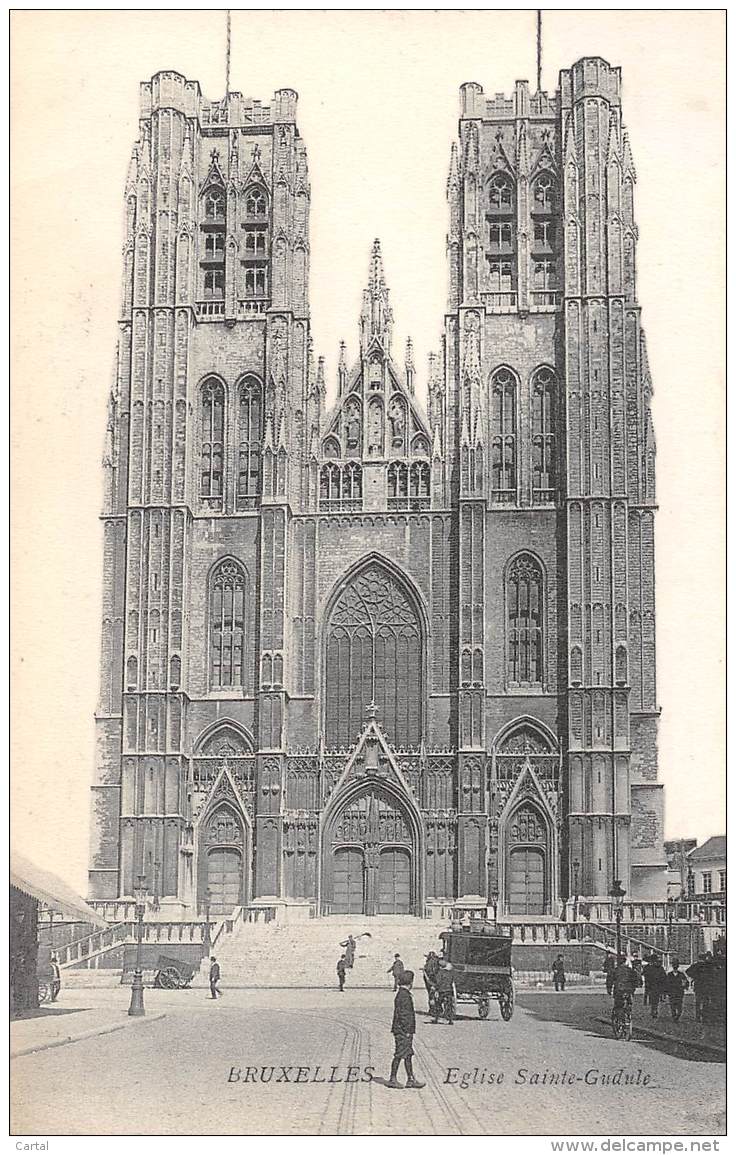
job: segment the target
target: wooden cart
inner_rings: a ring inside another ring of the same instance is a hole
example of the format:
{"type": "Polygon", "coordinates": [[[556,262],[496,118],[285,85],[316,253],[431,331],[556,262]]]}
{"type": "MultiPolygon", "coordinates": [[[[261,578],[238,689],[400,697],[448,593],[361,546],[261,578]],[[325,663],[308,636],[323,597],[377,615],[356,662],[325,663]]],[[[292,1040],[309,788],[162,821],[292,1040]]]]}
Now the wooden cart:
{"type": "Polygon", "coordinates": [[[469,927],[455,927],[439,935],[443,942],[443,961],[452,963],[457,1002],[472,1002],[477,1005],[479,1018],[488,1019],[491,999],[498,1001],[502,1018],[507,1022],[512,1018],[515,1000],[511,958],[512,948],[512,931],[479,921],[469,927]]]}

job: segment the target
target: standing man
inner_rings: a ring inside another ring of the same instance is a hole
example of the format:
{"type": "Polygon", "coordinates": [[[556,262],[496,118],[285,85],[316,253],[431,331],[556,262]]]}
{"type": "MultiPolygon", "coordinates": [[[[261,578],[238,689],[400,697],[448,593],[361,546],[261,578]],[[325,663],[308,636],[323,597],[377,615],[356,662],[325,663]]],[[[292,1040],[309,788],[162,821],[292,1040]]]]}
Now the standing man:
{"type": "Polygon", "coordinates": [[[402,969],[397,985],[398,989],[394,1004],[394,1012],[391,1030],[394,1037],[395,1051],[391,1066],[390,1078],[387,1085],[394,1089],[400,1087],[397,1076],[399,1066],[403,1059],[407,1077],[406,1089],[420,1089],[426,1085],[417,1081],[414,1075],[412,1063],[413,1049],[413,1039],[416,1028],[416,1021],[413,1000],[410,992],[414,977],[413,971],[402,969]]]}
{"type": "Polygon", "coordinates": [[[658,1007],[660,999],[664,997],[667,984],[667,976],[660,960],[657,956],[652,955],[647,965],[646,972],[646,983],[648,988],[651,1017],[655,1020],[658,1016],[658,1007]]]}
{"type": "Polygon", "coordinates": [[[217,999],[218,996],[221,997],[221,992],[218,985],[221,973],[219,964],[215,956],[211,956],[210,962],[209,979],[210,990],[212,999],[217,999]]]}
{"type": "Polygon", "coordinates": [[[393,975],[394,983],[394,991],[397,991],[399,987],[400,978],[404,971],[404,965],[397,952],[394,957],[394,961],[387,971],[393,975]]]}
{"type": "Polygon", "coordinates": [[[339,991],[343,993],[346,974],[346,958],[344,954],[338,961],[336,969],[339,983],[339,991]]]}
{"type": "Polygon", "coordinates": [[[672,958],[672,969],[667,976],[666,992],[669,998],[671,1015],[674,1021],[679,1021],[682,1014],[684,994],[689,985],[688,979],[679,969],[679,962],[678,958],[672,958]]]}
{"type": "Polygon", "coordinates": [[[346,968],[351,969],[353,968],[356,947],[356,943],[351,933],[346,940],[339,945],[345,948],[344,956],[346,968]]]}
{"type": "Polygon", "coordinates": [[[428,1012],[432,1012],[433,994],[436,990],[437,977],[440,967],[440,961],[435,951],[430,951],[426,957],[424,968],[424,979],[428,1000],[428,1012]]]}
{"type": "Polygon", "coordinates": [[[61,989],[60,969],[57,956],[55,953],[50,956],[50,969],[51,973],[50,982],[50,996],[51,1002],[55,1002],[61,989]]]}
{"type": "Polygon", "coordinates": [[[642,986],[643,980],[643,965],[641,960],[638,955],[632,955],[631,966],[637,976],[637,980],[636,987],[642,986]]]}
{"type": "Polygon", "coordinates": [[[615,956],[611,953],[607,953],[602,969],[606,977],[606,989],[607,995],[611,996],[613,989],[614,977],[614,973],[616,969],[616,961],[615,956]]]}
{"type": "Polygon", "coordinates": [[[693,985],[695,997],[695,1022],[703,1022],[706,1016],[709,994],[708,971],[705,953],[700,953],[696,962],[689,967],[686,973],[693,985]]]}
{"type": "Polygon", "coordinates": [[[454,1019],[455,988],[452,964],[446,962],[440,966],[437,976],[436,984],[437,988],[437,996],[434,1013],[434,1023],[438,1023],[440,1014],[444,1014],[449,1025],[453,1025],[454,1019]]]}
{"type": "Polygon", "coordinates": [[[560,952],[554,962],[552,969],[555,991],[559,992],[561,989],[564,993],[566,979],[564,957],[560,952]]]}

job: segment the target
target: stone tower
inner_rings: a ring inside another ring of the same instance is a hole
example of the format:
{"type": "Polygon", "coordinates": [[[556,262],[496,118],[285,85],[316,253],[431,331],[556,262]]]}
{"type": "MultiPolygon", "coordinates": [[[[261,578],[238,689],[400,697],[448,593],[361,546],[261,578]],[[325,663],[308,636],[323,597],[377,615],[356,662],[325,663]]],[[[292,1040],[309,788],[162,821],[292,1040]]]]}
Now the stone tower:
{"type": "Polygon", "coordinates": [[[618,878],[633,899],[663,894],[662,789],[657,781],[653,547],[654,457],[649,375],[636,295],[635,172],[621,115],[619,70],[587,58],[563,73],[553,97],[518,82],[513,96],[487,98],[478,84],[465,84],[447,187],[449,296],[441,351],[429,360],[426,413],[418,399],[412,342],[397,365],[392,347],[393,315],[379,241],[373,242],[353,361],[340,345],[334,407],[326,413],[324,360],[312,358],[308,308],[309,182],[293,90],[280,90],[268,106],[233,93],[217,105],[202,98],[198,85],[168,71],[143,85],[140,131],[127,178],[123,289],[116,377],[110,399],[105,474],[102,672],[89,895],[113,903],[130,895],[140,873],[169,917],[193,917],[208,897],[215,916],[242,904],[311,913],[446,915],[448,902],[520,917],[558,915],[570,895],[605,898],[618,878]]]}

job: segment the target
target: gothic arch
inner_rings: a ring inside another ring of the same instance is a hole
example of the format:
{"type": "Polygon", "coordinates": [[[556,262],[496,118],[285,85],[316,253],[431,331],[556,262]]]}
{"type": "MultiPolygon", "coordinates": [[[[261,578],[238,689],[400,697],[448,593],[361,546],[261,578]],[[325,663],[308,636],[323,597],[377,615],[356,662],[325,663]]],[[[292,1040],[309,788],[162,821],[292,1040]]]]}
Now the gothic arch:
{"type": "Polygon", "coordinates": [[[531,549],[522,549],[513,554],[506,562],[503,573],[505,661],[504,660],[505,685],[546,685],[547,678],[548,622],[548,593],[547,570],[543,560],[531,549]],[[512,586],[515,582],[516,595],[514,600],[512,586]],[[523,613],[525,605],[529,612],[523,613]],[[521,592],[523,587],[525,591],[523,598],[521,592]],[[522,587],[522,579],[527,583],[522,587]]]}
{"type": "MultiPolygon", "coordinates": [[[[321,672],[321,727],[327,745],[346,748],[353,745],[366,720],[365,709],[381,688],[385,690],[384,704],[388,705],[387,671],[389,667],[392,632],[397,627],[407,661],[414,658],[419,677],[415,703],[408,701],[404,731],[405,745],[418,746],[425,731],[429,624],[427,608],[415,585],[398,566],[378,553],[372,552],[352,566],[336,584],[326,603],[322,619],[321,672]],[[398,597],[393,599],[394,605],[385,607],[383,622],[366,612],[364,621],[349,621],[345,600],[353,589],[360,596],[359,584],[363,578],[375,581],[387,581],[398,597]],[[343,659],[338,646],[345,640],[348,666],[353,682],[338,681],[336,663],[343,659]],[[397,612],[397,622],[389,622],[390,609],[403,610],[404,621],[397,612]],[[334,623],[335,612],[342,609],[346,618],[345,623],[334,623]],[[357,698],[353,701],[351,689],[356,686],[357,698]],[[336,686],[341,690],[338,698],[333,695],[336,686]],[[379,663],[386,658],[383,670],[379,663]],[[348,715],[342,713],[347,705],[348,715]]],[[[381,702],[379,706],[378,721],[392,745],[398,745],[392,722],[381,714],[381,702]]],[[[396,646],[394,670],[401,676],[402,668],[396,646]]],[[[394,720],[398,721],[394,695],[394,720]]]]}
{"type": "Polygon", "coordinates": [[[207,686],[209,691],[224,688],[246,688],[249,684],[247,659],[253,624],[250,574],[244,563],[229,553],[215,560],[208,571],[206,588],[207,686]],[[221,595],[218,615],[217,591],[221,573],[224,583],[221,595]]]}
{"type": "Polygon", "coordinates": [[[210,914],[215,917],[229,914],[234,907],[247,904],[251,893],[253,832],[251,820],[239,797],[227,769],[223,768],[202,811],[195,821],[195,870],[198,912],[203,913],[208,891],[210,899],[210,914]]]}
{"type": "Polygon", "coordinates": [[[554,913],[558,894],[558,835],[556,819],[531,764],[528,759],[498,819],[498,878],[502,909],[507,914],[549,915],[554,913]]]}
{"type": "Polygon", "coordinates": [[[546,744],[550,753],[555,753],[559,751],[559,743],[554,733],[544,722],[533,716],[526,714],[517,716],[502,726],[496,734],[492,743],[492,750],[496,752],[500,751],[507,740],[513,736],[515,732],[528,728],[537,734],[542,742],[546,744]]]}
{"type": "Polygon", "coordinates": [[[242,744],[242,754],[252,754],[255,750],[255,744],[253,736],[247,728],[234,719],[228,717],[219,718],[204,728],[197,738],[193,746],[193,751],[196,756],[207,756],[210,748],[215,742],[218,737],[226,738],[232,736],[242,744]]]}
{"type": "Polygon", "coordinates": [[[384,913],[423,915],[425,839],[422,817],[415,800],[391,778],[357,778],[332,794],[321,816],[318,891],[319,909],[324,913],[361,913],[368,915],[384,913]],[[336,911],[336,905],[359,906],[357,886],[352,896],[339,879],[339,857],[351,853],[355,864],[360,860],[362,894],[360,898],[361,909],[336,911]],[[392,903],[381,886],[392,878],[394,891],[392,903]],[[395,893],[403,885],[409,885],[404,894],[395,893]],[[390,868],[382,870],[382,861],[390,868]]]}

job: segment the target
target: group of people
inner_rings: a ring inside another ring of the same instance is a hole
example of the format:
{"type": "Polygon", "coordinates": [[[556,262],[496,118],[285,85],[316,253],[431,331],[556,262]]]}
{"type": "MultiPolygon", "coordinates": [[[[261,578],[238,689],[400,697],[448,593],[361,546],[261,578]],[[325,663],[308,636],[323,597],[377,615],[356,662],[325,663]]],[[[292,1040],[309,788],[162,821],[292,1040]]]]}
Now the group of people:
{"type": "Polygon", "coordinates": [[[603,969],[606,976],[606,991],[614,997],[614,1002],[623,995],[633,996],[638,988],[643,987],[643,1005],[649,1007],[652,1019],[658,1018],[660,1004],[667,998],[673,1020],[678,1021],[682,1014],[685,993],[692,982],[695,996],[695,1022],[709,1021],[715,978],[716,965],[710,952],[699,955],[698,960],[683,973],[678,957],[673,958],[669,972],[665,970],[660,957],[652,952],[644,962],[637,956],[633,956],[630,962],[622,955],[607,954],[603,969]]]}

